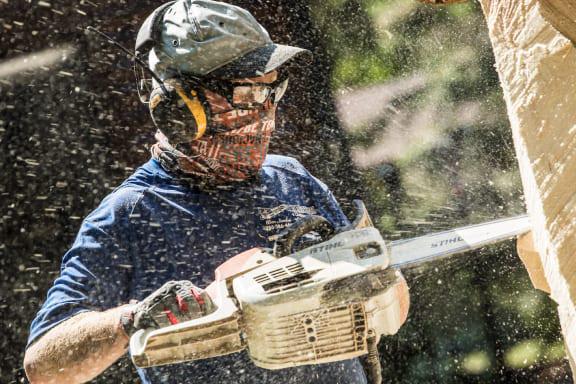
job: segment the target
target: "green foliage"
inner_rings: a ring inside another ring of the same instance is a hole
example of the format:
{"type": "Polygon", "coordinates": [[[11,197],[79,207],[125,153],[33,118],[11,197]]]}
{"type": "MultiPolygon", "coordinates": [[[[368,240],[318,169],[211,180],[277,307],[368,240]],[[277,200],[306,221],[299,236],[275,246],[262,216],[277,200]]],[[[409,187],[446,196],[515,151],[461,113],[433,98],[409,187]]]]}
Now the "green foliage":
{"type": "Polygon", "coordinates": [[[366,85],[377,83],[387,80],[390,74],[390,70],[380,55],[372,54],[354,54],[347,56],[337,61],[334,71],[334,83],[337,88],[366,85]]]}

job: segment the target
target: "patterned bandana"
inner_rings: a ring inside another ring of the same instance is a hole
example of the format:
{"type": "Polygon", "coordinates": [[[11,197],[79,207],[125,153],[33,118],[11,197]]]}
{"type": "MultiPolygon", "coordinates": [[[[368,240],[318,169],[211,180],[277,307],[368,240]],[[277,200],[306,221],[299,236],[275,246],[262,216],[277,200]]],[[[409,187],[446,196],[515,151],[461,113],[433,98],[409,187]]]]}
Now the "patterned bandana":
{"type": "Polygon", "coordinates": [[[212,111],[209,129],[212,133],[189,143],[178,144],[174,146],[170,144],[167,137],[159,130],[155,136],[157,143],[151,147],[152,157],[158,160],[166,168],[202,178],[213,183],[222,183],[246,180],[258,174],[266,156],[270,139],[275,127],[275,117],[276,105],[272,103],[261,109],[234,109],[225,98],[214,93],[206,91],[206,97],[212,111]]]}

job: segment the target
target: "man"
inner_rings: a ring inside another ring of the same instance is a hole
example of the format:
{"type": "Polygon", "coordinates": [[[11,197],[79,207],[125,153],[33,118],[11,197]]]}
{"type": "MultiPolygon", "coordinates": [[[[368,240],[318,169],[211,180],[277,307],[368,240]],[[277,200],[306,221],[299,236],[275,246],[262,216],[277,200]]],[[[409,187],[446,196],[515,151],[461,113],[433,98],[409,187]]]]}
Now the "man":
{"type": "MultiPolygon", "coordinates": [[[[197,286],[208,286],[217,266],[234,255],[256,246],[271,247],[277,234],[299,218],[312,214],[323,215],[335,228],[347,225],[347,220],[327,187],[311,175],[295,159],[267,154],[268,143],[274,127],[276,107],[288,84],[282,65],[294,57],[308,52],[299,48],[273,44],[263,27],[245,10],[227,4],[205,0],[178,0],[159,7],[145,22],[137,37],[137,52],[147,54],[154,85],[150,99],[150,109],[158,130],[151,160],[142,166],[103,201],[84,221],[75,242],[63,258],[61,273],[48,293],[48,297],[33,322],[24,364],[28,376],[33,383],[71,383],[87,381],[98,375],[126,352],[130,334],[140,328],[165,326],[208,314],[215,309],[210,297],[197,286]]],[[[138,370],[143,383],[363,383],[367,380],[357,360],[273,371],[257,368],[244,352],[218,358],[138,370]]]]}

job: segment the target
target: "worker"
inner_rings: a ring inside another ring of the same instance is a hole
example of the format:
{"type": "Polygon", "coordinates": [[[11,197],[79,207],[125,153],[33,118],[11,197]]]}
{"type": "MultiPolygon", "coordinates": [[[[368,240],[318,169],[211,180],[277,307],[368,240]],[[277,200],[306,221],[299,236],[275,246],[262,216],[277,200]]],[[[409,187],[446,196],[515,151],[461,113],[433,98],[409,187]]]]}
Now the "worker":
{"type": "MultiPolygon", "coordinates": [[[[146,58],[144,74],[150,74],[150,88],[148,105],[157,130],[149,161],[141,166],[108,196],[83,221],[73,245],[63,257],[61,271],[32,323],[24,363],[27,376],[32,383],[81,383],[96,377],[127,353],[130,336],[139,329],[162,327],[211,314],[217,306],[203,289],[212,281],[215,269],[230,257],[254,247],[271,247],[280,232],[300,218],[315,214],[322,216],[337,228],[350,224],[329,189],[292,157],[267,154],[270,138],[274,131],[276,109],[290,80],[286,64],[310,55],[305,49],[273,43],[267,32],[246,10],[229,4],[206,0],[178,0],[161,5],[143,23],[136,40],[137,57],[146,58]]],[[[366,383],[366,378],[358,359],[270,371],[256,367],[245,351],[211,359],[140,369],[138,373],[143,383],[366,383]]]]}

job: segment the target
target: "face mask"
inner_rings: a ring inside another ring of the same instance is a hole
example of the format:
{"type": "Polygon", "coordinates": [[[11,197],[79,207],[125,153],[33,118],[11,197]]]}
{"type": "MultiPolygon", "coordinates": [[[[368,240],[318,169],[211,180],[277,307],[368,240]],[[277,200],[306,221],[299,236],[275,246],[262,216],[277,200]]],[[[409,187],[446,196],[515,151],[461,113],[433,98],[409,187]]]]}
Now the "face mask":
{"type": "Polygon", "coordinates": [[[218,183],[246,180],[255,176],[261,168],[266,156],[270,139],[275,127],[275,118],[276,104],[275,100],[271,100],[261,108],[241,109],[233,108],[226,98],[206,90],[206,97],[211,110],[210,130],[211,134],[188,143],[179,144],[175,147],[170,144],[165,136],[159,130],[156,136],[157,143],[152,147],[152,156],[157,159],[166,167],[186,174],[195,176],[218,183]]]}

